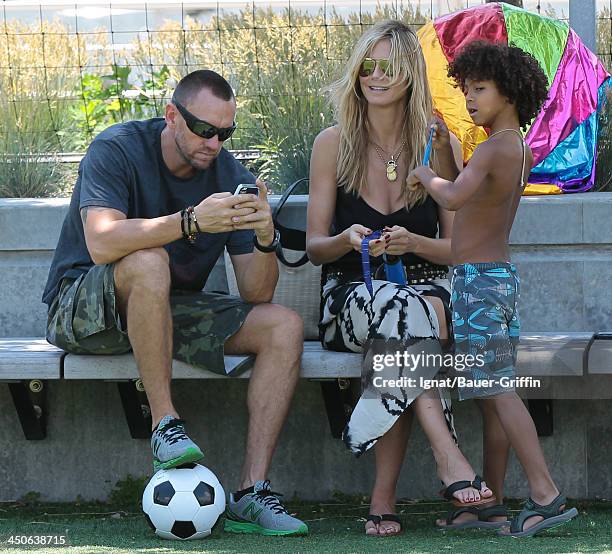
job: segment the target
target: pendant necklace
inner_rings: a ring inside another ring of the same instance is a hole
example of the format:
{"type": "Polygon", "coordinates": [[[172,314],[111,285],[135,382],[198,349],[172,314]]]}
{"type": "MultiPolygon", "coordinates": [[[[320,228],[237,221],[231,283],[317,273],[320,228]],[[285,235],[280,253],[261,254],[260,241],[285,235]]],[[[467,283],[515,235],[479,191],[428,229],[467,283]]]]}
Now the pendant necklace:
{"type": "Polygon", "coordinates": [[[397,162],[403,151],[406,141],[405,139],[404,139],[397,154],[393,155],[394,154],[389,155],[378,145],[372,141],[370,141],[374,146],[377,153],[382,162],[386,165],[386,176],[388,181],[392,182],[397,179],[397,162]],[[388,161],[385,160],[385,156],[391,157],[388,161]]]}

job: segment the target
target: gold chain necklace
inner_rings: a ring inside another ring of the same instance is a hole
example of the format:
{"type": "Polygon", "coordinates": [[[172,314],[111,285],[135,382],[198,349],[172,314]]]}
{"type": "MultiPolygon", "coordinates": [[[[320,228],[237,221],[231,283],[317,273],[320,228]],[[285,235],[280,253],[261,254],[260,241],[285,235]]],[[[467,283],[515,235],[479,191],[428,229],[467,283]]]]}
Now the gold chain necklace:
{"type": "Polygon", "coordinates": [[[389,182],[394,182],[397,178],[397,162],[402,153],[406,143],[406,140],[404,139],[398,152],[394,156],[393,154],[389,155],[378,145],[374,142],[370,141],[374,146],[377,153],[382,162],[386,165],[386,176],[389,182]],[[383,156],[383,155],[391,157],[387,162],[383,156]]]}

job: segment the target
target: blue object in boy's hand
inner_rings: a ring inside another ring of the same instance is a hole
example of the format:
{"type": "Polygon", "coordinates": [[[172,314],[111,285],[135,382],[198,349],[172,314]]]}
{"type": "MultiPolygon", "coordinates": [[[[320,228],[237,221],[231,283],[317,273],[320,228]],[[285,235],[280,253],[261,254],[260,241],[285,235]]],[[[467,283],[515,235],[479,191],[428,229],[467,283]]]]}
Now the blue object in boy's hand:
{"type": "Polygon", "coordinates": [[[431,152],[434,130],[433,125],[430,129],[429,137],[426,146],[422,165],[427,166],[429,165],[430,156],[431,152]]]}

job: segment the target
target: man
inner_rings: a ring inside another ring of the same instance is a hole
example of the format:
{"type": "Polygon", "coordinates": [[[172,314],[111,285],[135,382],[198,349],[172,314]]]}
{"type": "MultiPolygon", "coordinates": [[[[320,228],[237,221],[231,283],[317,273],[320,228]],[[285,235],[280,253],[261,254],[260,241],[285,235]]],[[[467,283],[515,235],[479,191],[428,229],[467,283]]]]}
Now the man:
{"type": "Polygon", "coordinates": [[[265,184],[257,180],[258,194],[232,195],[238,183],[253,183],[254,177],[222,147],[235,128],[236,101],[230,85],[216,72],[200,69],[181,79],[163,118],[117,124],[99,134],[91,144],[81,164],[68,215],[62,229],[43,299],[49,306],[47,341],[73,353],[115,354],[133,350],[151,408],[153,426],[152,443],[154,470],[173,467],[200,459],[204,454],[188,436],[170,397],[172,357],[224,374],[223,354],[256,354],[248,391],[249,423],[245,458],[238,491],[230,495],[226,530],[279,535],[308,532],[306,524],[288,514],[265,478],[298,379],[304,327],[297,313],[270,303],[279,275],[274,249],[279,239],[273,225],[265,184]],[[201,292],[209,273],[226,247],[234,267],[241,298],[201,292]]]}

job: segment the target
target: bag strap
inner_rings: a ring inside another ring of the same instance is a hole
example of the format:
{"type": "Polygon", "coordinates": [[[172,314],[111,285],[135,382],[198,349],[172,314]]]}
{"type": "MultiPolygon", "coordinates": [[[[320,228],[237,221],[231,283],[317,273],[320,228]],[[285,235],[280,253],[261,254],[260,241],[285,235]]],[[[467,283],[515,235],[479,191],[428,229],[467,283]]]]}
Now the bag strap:
{"type": "Polygon", "coordinates": [[[306,252],[306,233],[303,231],[287,227],[278,222],[278,218],[283,207],[295,189],[302,184],[308,182],[308,178],[301,178],[290,185],[284,192],[274,209],[272,215],[274,226],[279,230],[281,239],[276,252],[277,257],[285,266],[295,268],[302,266],[308,262],[308,256],[306,252]],[[283,247],[293,250],[304,251],[304,255],[297,260],[292,262],[287,260],[284,255],[283,247]]]}

